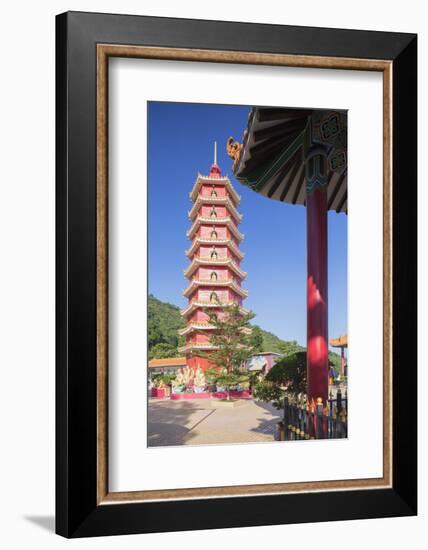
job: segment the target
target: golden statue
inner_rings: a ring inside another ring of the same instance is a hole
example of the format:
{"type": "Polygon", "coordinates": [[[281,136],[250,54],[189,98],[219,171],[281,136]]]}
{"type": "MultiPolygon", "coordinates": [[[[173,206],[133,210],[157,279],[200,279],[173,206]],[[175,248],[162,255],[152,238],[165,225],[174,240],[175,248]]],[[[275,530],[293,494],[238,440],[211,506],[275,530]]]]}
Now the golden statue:
{"type": "Polygon", "coordinates": [[[227,141],[226,148],[228,156],[234,160],[234,163],[238,161],[241,151],[244,145],[236,141],[234,141],[234,139],[231,135],[227,141]]]}
{"type": "Polygon", "coordinates": [[[205,387],[206,381],[205,376],[201,368],[199,366],[196,370],[194,378],[194,385],[197,387],[201,388],[205,387]]]}

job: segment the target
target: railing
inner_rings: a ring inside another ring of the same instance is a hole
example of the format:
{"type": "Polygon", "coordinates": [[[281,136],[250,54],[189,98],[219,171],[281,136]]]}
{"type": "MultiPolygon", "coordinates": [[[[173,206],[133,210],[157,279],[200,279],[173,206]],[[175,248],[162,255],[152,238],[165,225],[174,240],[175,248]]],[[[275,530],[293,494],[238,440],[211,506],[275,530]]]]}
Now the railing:
{"type": "Polygon", "coordinates": [[[335,399],[329,398],[326,404],[323,404],[321,399],[310,402],[307,401],[306,396],[293,396],[289,395],[284,398],[284,410],[283,430],[280,430],[280,439],[288,441],[293,440],[324,439],[332,439],[347,438],[348,433],[347,424],[347,408],[348,404],[347,395],[343,397],[339,389],[335,399]]]}

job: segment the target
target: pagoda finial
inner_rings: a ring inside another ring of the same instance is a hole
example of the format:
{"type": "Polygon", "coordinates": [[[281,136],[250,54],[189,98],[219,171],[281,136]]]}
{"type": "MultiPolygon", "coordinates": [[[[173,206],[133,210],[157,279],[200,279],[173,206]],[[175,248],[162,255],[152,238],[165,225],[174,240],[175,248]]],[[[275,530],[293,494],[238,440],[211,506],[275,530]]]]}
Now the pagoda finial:
{"type": "Polygon", "coordinates": [[[214,145],[214,158],[213,163],[210,170],[210,177],[220,177],[221,175],[221,171],[217,163],[217,143],[215,140],[214,145]]]}

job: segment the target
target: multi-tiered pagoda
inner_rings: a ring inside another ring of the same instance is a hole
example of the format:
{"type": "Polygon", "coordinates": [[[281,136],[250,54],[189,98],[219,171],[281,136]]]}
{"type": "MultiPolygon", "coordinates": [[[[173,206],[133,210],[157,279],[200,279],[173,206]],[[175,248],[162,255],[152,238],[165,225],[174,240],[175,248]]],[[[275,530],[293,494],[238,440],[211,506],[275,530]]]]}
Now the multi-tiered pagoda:
{"type": "Polygon", "coordinates": [[[248,293],[240,285],[247,274],[239,267],[244,255],[239,248],[244,236],[237,228],[243,216],[237,210],[240,199],[228,177],[222,176],[216,161],[216,144],[214,150],[214,160],[208,176],[198,175],[190,195],[193,205],[189,213],[189,218],[192,223],[187,235],[191,241],[191,247],[185,252],[191,262],[184,273],[190,282],[183,293],[190,303],[181,312],[187,323],[186,327],[179,332],[186,337],[186,344],[182,351],[186,353],[187,365],[195,370],[199,367],[205,369],[209,367],[209,360],[198,356],[198,351],[211,351],[210,336],[214,328],[209,322],[209,318],[204,309],[210,308],[221,316],[223,311],[219,305],[228,305],[236,302],[242,307],[242,302],[248,293]]]}

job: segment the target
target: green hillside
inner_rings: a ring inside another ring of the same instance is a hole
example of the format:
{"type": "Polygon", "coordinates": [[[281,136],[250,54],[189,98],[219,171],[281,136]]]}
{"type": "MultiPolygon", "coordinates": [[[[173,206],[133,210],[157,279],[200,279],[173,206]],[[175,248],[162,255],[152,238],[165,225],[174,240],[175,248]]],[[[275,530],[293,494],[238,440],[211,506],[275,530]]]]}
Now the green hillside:
{"type": "MultiPolygon", "coordinates": [[[[152,295],[149,295],[148,302],[148,340],[149,358],[161,358],[177,356],[178,354],[177,348],[185,343],[183,339],[177,335],[178,328],[182,328],[186,325],[180,314],[180,309],[175,305],[160,301],[152,295]]],[[[257,342],[258,351],[270,351],[287,355],[294,352],[304,350],[296,341],[286,341],[269,332],[264,330],[257,325],[254,325],[254,335],[257,342]]]]}
{"type": "Polygon", "coordinates": [[[149,359],[156,358],[172,357],[178,355],[177,347],[184,343],[181,337],[178,336],[177,332],[179,328],[183,328],[185,325],[184,321],[180,314],[180,309],[176,306],[156,299],[153,295],[149,295],[148,300],[148,343],[149,359]]]}
{"type": "Polygon", "coordinates": [[[277,336],[270,332],[264,330],[257,325],[253,325],[256,331],[260,330],[262,337],[262,349],[259,351],[268,351],[287,355],[294,352],[301,351],[305,349],[301,346],[295,341],[286,341],[281,339],[277,336]]]}

